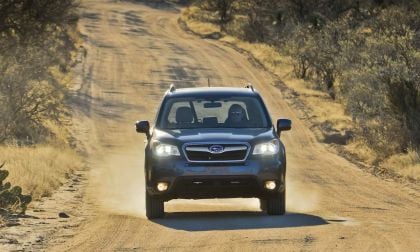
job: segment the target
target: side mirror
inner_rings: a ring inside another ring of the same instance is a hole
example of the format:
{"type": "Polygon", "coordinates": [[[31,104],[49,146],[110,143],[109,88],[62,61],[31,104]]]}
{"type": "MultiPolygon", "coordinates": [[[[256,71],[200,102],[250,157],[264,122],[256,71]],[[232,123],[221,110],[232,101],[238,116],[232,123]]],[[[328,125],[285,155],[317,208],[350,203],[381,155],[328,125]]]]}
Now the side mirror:
{"type": "Polygon", "coordinates": [[[137,121],[135,125],[136,127],[136,132],[141,133],[145,133],[148,139],[150,138],[150,125],[148,121],[137,121]]]}
{"type": "Polygon", "coordinates": [[[292,121],[289,119],[278,119],[277,122],[277,133],[280,137],[282,131],[287,131],[291,129],[292,121]]]}

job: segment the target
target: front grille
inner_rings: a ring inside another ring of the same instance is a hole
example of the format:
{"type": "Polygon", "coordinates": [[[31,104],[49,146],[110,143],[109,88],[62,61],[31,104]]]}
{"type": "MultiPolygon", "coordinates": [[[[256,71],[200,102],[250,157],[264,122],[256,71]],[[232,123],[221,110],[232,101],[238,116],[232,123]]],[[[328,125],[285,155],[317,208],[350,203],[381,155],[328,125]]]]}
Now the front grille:
{"type": "Polygon", "coordinates": [[[245,143],[191,143],[184,146],[184,152],[188,160],[192,162],[241,162],[246,160],[250,148],[249,144],[245,143]]]}

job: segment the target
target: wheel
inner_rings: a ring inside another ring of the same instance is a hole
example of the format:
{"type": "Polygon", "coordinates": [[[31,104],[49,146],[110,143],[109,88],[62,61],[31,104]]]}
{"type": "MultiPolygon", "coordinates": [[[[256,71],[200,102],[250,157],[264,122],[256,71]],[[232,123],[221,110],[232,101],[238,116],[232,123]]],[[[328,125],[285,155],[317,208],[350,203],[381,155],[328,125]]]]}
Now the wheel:
{"type": "MultiPolygon", "coordinates": [[[[283,185],[284,188],[280,195],[274,198],[269,198],[266,200],[265,209],[269,215],[284,215],[286,212],[286,185],[285,181],[286,163],[286,156],[284,156],[284,168],[283,179],[282,179],[284,184],[283,185]]],[[[284,152],[285,154],[285,149],[284,152]]]]}
{"type": "Polygon", "coordinates": [[[146,207],[146,215],[148,219],[162,218],[164,215],[164,201],[160,199],[156,198],[152,196],[146,191],[145,195],[146,207]]]}
{"type": "Polygon", "coordinates": [[[265,199],[260,198],[259,200],[260,204],[260,207],[261,211],[266,211],[267,209],[267,200],[265,199]]]}
{"type": "Polygon", "coordinates": [[[267,213],[270,215],[284,215],[285,213],[285,208],[284,199],[280,198],[273,198],[267,200],[267,213]]]}
{"type": "Polygon", "coordinates": [[[270,198],[266,200],[266,205],[265,203],[267,214],[272,215],[284,215],[286,211],[286,202],[285,191],[283,191],[283,192],[279,197],[275,198],[270,198]]]}

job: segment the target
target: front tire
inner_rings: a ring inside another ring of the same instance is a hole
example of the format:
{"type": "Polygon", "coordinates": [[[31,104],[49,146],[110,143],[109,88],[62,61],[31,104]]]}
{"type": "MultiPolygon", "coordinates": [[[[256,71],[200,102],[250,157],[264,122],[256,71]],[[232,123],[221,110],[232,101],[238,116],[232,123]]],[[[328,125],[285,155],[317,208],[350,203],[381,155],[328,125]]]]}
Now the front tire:
{"type": "Polygon", "coordinates": [[[286,211],[286,198],[285,191],[283,191],[283,193],[275,198],[261,199],[260,200],[260,207],[262,211],[266,211],[268,215],[284,215],[286,211]]]}
{"type": "Polygon", "coordinates": [[[285,197],[281,197],[277,198],[272,198],[267,200],[266,208],[267,214],[272,215],[284,215],[286,211],[285,210],[285,197]]]}
{"type": "Polygon", "coordinates": [[[152,219],[161,218],[164,216],[164,201],[155,197],[151,196],[146,190],[145,196],[146,210],[146,215],[148,219],[152,219]]]}
{"type": "Polygon", "coordinates": [[[284,167],[283,180],[282,178],[283,184],[283,190],[280,194],[280,195],[274,198],[270,198],[266,200],[265,207],[265,209],[269,215],[284,215],[286,212],[286,183],[285,179],[286,173],[286,153],[284,148],[284,167]]]}

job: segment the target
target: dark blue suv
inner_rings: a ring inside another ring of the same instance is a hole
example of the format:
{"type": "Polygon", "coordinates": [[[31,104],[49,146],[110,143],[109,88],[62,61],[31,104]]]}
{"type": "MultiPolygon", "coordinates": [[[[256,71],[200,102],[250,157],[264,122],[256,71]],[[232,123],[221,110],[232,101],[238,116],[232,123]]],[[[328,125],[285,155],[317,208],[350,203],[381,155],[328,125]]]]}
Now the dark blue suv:
{"type": "Polygon", "coordinates": [[[147,142],[145,152],[146,214],[149,219],[164,217],[164,202],[173,199],[233,198],[238,197],[249,198],[256,197],[260,199],[261,209],[272,215],[283,215],[285,211],[285,194],[286,156],[285,148],[279,137],[282,131],[291,130],[291,121],[287,119],[278,119],[276,127],[274,127],[266,107],[261,97],[251,85],[244,88],[194,88],[176,89],[173,85],[165,94],[153,128],[148,121],[137,121],[135,131],[147,134],[147,142]]]}

